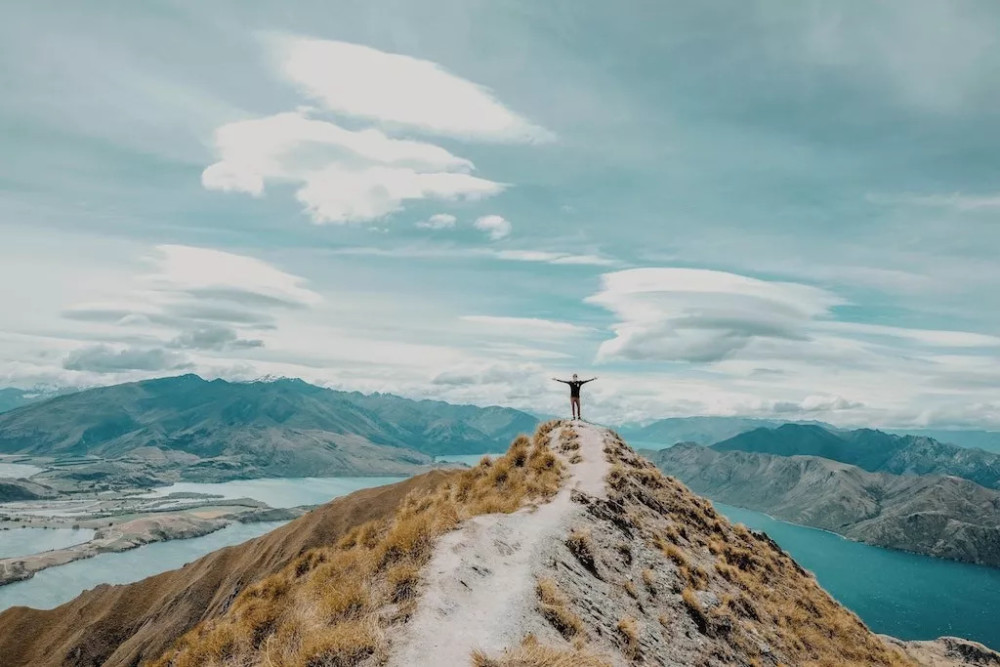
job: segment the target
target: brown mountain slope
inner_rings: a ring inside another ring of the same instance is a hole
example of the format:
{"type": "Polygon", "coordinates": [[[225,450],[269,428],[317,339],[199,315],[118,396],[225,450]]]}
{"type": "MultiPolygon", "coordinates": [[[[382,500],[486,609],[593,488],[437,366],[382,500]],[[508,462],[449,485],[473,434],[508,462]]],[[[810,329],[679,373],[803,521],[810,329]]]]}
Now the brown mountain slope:
{"type": "MultiPolygon", "coordinates": [[[[439,521],[439,512],[460,513],[465,503],[461,484],[442,486],[432,499],[412,501],[393,521],[368,524],[340,544],[328,546],[248,590],[224,616],[198,626],[155,664],[161,667],[223,666],[234,664],[389,667],[473,664],[478,667],[624,666],[629,665],[869,665],[968,664],[959,659],[938,663],[922,662],[876,634],[822,590],[813,578],[767,537],[732,524],[674,479],[666,477],[605,428],[563,424],[548,437],[536,434],[535,445],[547,444],[562,462],[563,478],[551,503],[506,515],[469,512],[465,521],[439,521]],[[595,464],[599,465],[596,489],[592,483],[595,464]]],[[[507,495],[513,471],[525,460],[511,453],[494,464],[482,465],[465,475],[507,495]]]]}
{"type": "Polygon", "coordinates": [[[18,606],[0,614],[0,662],[4,667],[60,665],[135,665],[162,654],[175,640],[198,623],[225,613],[234,598],[246,587],[278,571],[310,548],[335,542],[357,525],[394,514],[405,497],[413,491],[431,491],[455,473],[435,471],[393,485],[362,490],[338,499],[262,537],[214,552],[177,570],[166,572],[133,584],[98,587],[55,609],[41,611],[18,606]]]}
{"type": "Polygon", "coordinates": [[[1000,492],[958,477],[901,475],[868,472],[856,466],[814,456],[784,456],[744,451],[718,451],[698,445],[682,443],[671,448],[645,453],[665,472],[679,478],[693,490],[724,503],[750,508],[785,520],[829,530],[861,542],[1000,568],[1000,492]]]}
{"type": "Polygon", "coordinates": [[[520,436],[505,456],[464,471],[444,473],[348,496],[256,542],[215,553],[182,569],[129,586],[97,589],[50,613],[17,609],[0,616],[0,656],[12,665],[101,665],[153,664],[164,667],[233,667],[237,665],[280,665],[284,667],[401,667],[467,665],[478,667],[623,667],[641,665],[725,667],[732,665],[947,667],[1000,664],[1000,655],[969,642],[902,643],[873,634],[857,616],[841,606],[767,536],[730,523],[703,500],[630,449],[615,433],[592,425],[564,422],[544,424],[532,440],[520,436]]]}

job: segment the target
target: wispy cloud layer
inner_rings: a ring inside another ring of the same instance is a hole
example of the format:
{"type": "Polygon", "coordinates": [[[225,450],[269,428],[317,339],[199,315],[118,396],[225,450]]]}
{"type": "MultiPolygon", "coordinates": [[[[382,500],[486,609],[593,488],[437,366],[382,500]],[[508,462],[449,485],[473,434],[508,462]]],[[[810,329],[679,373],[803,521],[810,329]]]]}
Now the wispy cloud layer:
{"type": "Polygon", "coordinates": [[[258,338],[242,337],[245,332],[276,329],[278,315],[283,312],[312,308],[322,301],[322,297],[307,287],[303,279],[280,270],[256,258],[211,249],[176,245],[161,245],[149,257],[150,270],[122,287],[117,302],[77,303],[63,312],[65,318],[97,327],[95,333],[117,333],[119,338],[127,337],[126,331],[132,330],[132,337],[149,339],[146,347],[97,345],[81,348],[66,356],[63,366],[66,370],[114,373],[129,370],[168,370],[189,367],[184,351],[220,352],[264,347],[264,342],[258,338]]]}
{"type": "MultiPolygon", "coordinates": [[[[202,184],[206,189],[262,196],[268,184],[289,183],[296,187],[295,197],[317,225],[375,222],[403,209],[407,201],[432,200],[447,202],[480,200],[500,194],[508,185],[473,175],[473,163],[427,141],[391,136],[387,133],[411,132],[447,135],[465,140],[499,142],[532,142],[550,140],[553,135],[506,108],[485,89],[448,72],[431,62],[350,43],[285,35],[268,38],[279,71],[321,108],[307,108],[225,124],[215,131],[215,148],[219,159],[202,172],[202,184]],[[326,112],[375,124],[361,129],[348,129],[332,120],[315,117],[326,112]]],[[[480,218],[493,241],[509,235],[510,225],[496,216],[480,218]]]]}
{"type": "Polygon", "coordinates": [[[348,130],[330,121],[312,119],[299,111],[228,124],[216,130],[215,144],[220,160],[203,170],[202,183],[208,189],[262,196],[267,183],[290,183],[297,186],[296,197],[316,223],[353,223],[377,220],[401,209],[404,202],[425,199],[449,200],[485,198],[501,192],[505,185],[470,175],[474,167],[470,161],[453,155],[443,148],[425,142],[391,138],[378,129],[348,130]]]}
{"type": "Polygon", "coordinates": [[[456,216],[449,214],[439,214],[430,215],[428,219],[416,222],[416,227],[426,229],[436,230],[453,228],[457,221],[456,216]]]}
{"type": "Polygon", "coordinates": [[[385,52],[359,44],[294,36],[279,36],[270,38],[281,72],[306,94],[331,111],[367,119],[392,126],[401,126],[431,133],[467,139],[506,142],[530,142],[552,140],[552,133],[528,121],[496,100],[489,90],[449,72],[435,63],[405,55],[385,52]]]}
{"type": "Polygon", "coordinates": [[[812,319],[828,314],[832,307],[843,303],[841,299],[824,290],[800,284],[764,281],[724,272],[698,269],[660,268],[629,269],[603,275],[601,291],[585,299],[590,303],[608,308],[620,319],[614,326],[615,337],[601,345],[598,355],[601,359],[625,358],[634,360],[651,359],[701,362],[721,359],[760,339],[803,339],[807,334],[807,327],[812,319]]]}

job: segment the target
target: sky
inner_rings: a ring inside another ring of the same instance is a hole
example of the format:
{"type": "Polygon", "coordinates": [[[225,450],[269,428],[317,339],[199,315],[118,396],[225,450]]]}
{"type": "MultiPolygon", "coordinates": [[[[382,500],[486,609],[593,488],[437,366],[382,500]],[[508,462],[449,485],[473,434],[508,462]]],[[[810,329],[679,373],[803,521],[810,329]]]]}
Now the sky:
{"type": "Polygon", "coordinates": [[[236,380],[289,376],[336,388],[563,413],[568,392],[551,377],[599,376],[584,392],[584,416],[617,423],[687,415],[737,415],[822,420],[841,425],[1000,427],[1000,18],[995,2],[718,0],[605,3],[588,0],[297,0],[281,3],[244,0],[72,3],[38,0],[6,8],[0,39],[0,387],[88,387],[189,372],[236,380]]]}

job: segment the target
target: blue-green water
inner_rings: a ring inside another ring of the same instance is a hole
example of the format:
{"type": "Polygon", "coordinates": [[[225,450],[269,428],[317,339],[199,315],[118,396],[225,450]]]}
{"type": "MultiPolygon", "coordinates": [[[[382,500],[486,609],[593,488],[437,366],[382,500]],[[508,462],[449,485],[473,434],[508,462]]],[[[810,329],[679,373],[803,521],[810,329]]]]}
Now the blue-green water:
{"type": "Polygon", "coordinates": [[[981,642],[995,649],[1000,649],[1000,570],[879,548],[851,541],[830,532],[783,522],[761,513],[714,502],[716,508],[730,520],[767,533],[801,565],[814,573],[818,581],[833,597],[859,615],[873,631],[905,639],[933,639],[947,634],[981,642]]]}
{"type": "Polygon", "coordinates": [[[247,524],[234,524],[203,537],[155,543],[121,553],[108,553],[40,571],[31,579],[0,587],[0,611],[18,605],[46,609],[55,607],[74,598],[82,592],[103,583],[118,584],[134,582],[161,572],[177,568],[217,549],[239,543],[273,530],[285,522],[267,522],[247,524]]]}
{"type": "MultiPolygon", "coordinates": [[[[119,584],[133,582],[183,565],[220,548],[239,543],[273,530],[284,522],[237,523],[205,536],[150,544],[128,552],[104,554],[40,571],[31,579],[0,587],[0,611],[16,604],[38,608],[51,608],[70,600],[82,592],[103,583],[119,584]]],[[[361,489],[395,483],[404,477],[342,477],[338,478],[284,478],[244,480],[216,484],[180,483],[159,490],[149,495],[160,496],[175,492],[209,493],[230,498],[254,498],[277,508],[320,504],[361,489]]],[[[34,553],[29,543],[19,543],[18,550],[34,553]]],[[[0,542],[8,534],[0,531],[0,542]]]]}
{"type": "Polygon", "coordinates": [[[91,540],[96,531],[92,529],[50,528],[12,528],[8,530],[0,531],[0,559],[29,555],[51,550],[64,548],[91,540]]]}

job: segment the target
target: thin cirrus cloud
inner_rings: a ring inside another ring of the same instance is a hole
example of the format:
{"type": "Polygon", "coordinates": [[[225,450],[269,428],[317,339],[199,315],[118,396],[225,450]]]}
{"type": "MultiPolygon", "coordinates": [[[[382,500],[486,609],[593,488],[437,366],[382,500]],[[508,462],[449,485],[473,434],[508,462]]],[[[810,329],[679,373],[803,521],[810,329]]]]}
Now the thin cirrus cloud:
{"type": "Polygon", "coordinates": [[[903,205],[950,209],[961,212],[970,212],[982,210],[991,210],[1000,208],[1000,194],[971,195],[971,194],[955,193],[947,194],[918,194],[908,193],[895,195],[875,194],[866,195],[866,200],[872,203],[884,205],[903,205]]]}
{"type": "Polygon", "coordinates": [[[419,228],[426,229],[437,230],[454,228],[457,221],[456,216],[449,214],[433,214],[428,219],[417,222],[415,226],[419,228]]]}
{"type": "Polygon", "coordinates": [[[281,72],[304,93],[331,111],[383,123],[413,128],[430,133],[465,139],[499,142],[534,142],[552,140],[552,133],[507,108],[495,98],[489,90],[449,72],[436,63],[400,54],[389,53],[358,44],[293,36],[275,36],[270,41],[281,72]]]}
{"type": "Polygon", "coordinates": [[[500,250],[494,255],[499,259],[512,261],[535,262],[564,265],[612,266],[618,264],[618,260],[593,254],[575,254],[533,250],[500,250]]]}
{"type": "Polygon", "coordinates": [[[501,193],[509,186],[473,174],[474,163],[428,141],[398,137],[401,132],[443,135],[473,141],[516,143],[550,140],[553,135],[500,104],[487,89],[448,72],[432,62],[349,43],[284,35],[268,39],[279,73],[319,106],[234,122],[218,127],[213,138],[218,159],[201,173],[205,189],[262,196],[270,182],[296,185],[295,197],[315,224],[357,224],[378,221],[404,209],[407,202],[426,200],[448,202],[481,200],[501,193]],[[348,129],[319,114],[343,116],[373,124],[361,129],[348,129]]]}
{"type": "Polygon", "coordinates": [[[601,345],[597,356],[601,359],[660,360],[701,362],[719,360],[747,346],[756,339],[802,340],[808,336],[807,325],[814,319],[828,314],[832,307],[844,303],[836,295],[818,288],[792,283],[769,282],[720,271],[677,268],[639,268],[604,274],[600,292],[587,298],[586,302],[606,308],[620,319],[613,327],[616,336],[601,345]]]}
{"type": "Polygon", "coordinates": [[[63,317],[98,328],[91,333],[123,336],[127,334],[151,341],[144,347],[112,347],[105,345],[86,347],[71,352],[63,362],[64,369],[107,373],[135,370],[167,370],[189,367],[185,352],[229,352],[264,347],[264,340],[246,337],[247,332],[258,332],[276,329],[282,313],[314,308],[323,298],[307,287],[304,280],[256,258],[212,249],[178,245],[160,245],[147,259],[151,268],[126,284],[113,301],[76,304],[63,312],[63,317]]]}
{"type": "Polygon", "coordinates": [[[804,284],[762,280],[721,271],[679,268],[641,268],[604,274],[600,291],[585,300],[589,303],[601,306],[615,314],[619,321],[613,325],[614,337],[601,344],[597,357],[602,360],[648,360],[705,363],[736,359],[826,361],[865,364],[879,362],[880,355],[906,344],[929,348],[997,348],[1000,344],[999,337],[972,332],[914,329],[839,320],[833,309],[848,303],[833,292],[804,284]]]}

